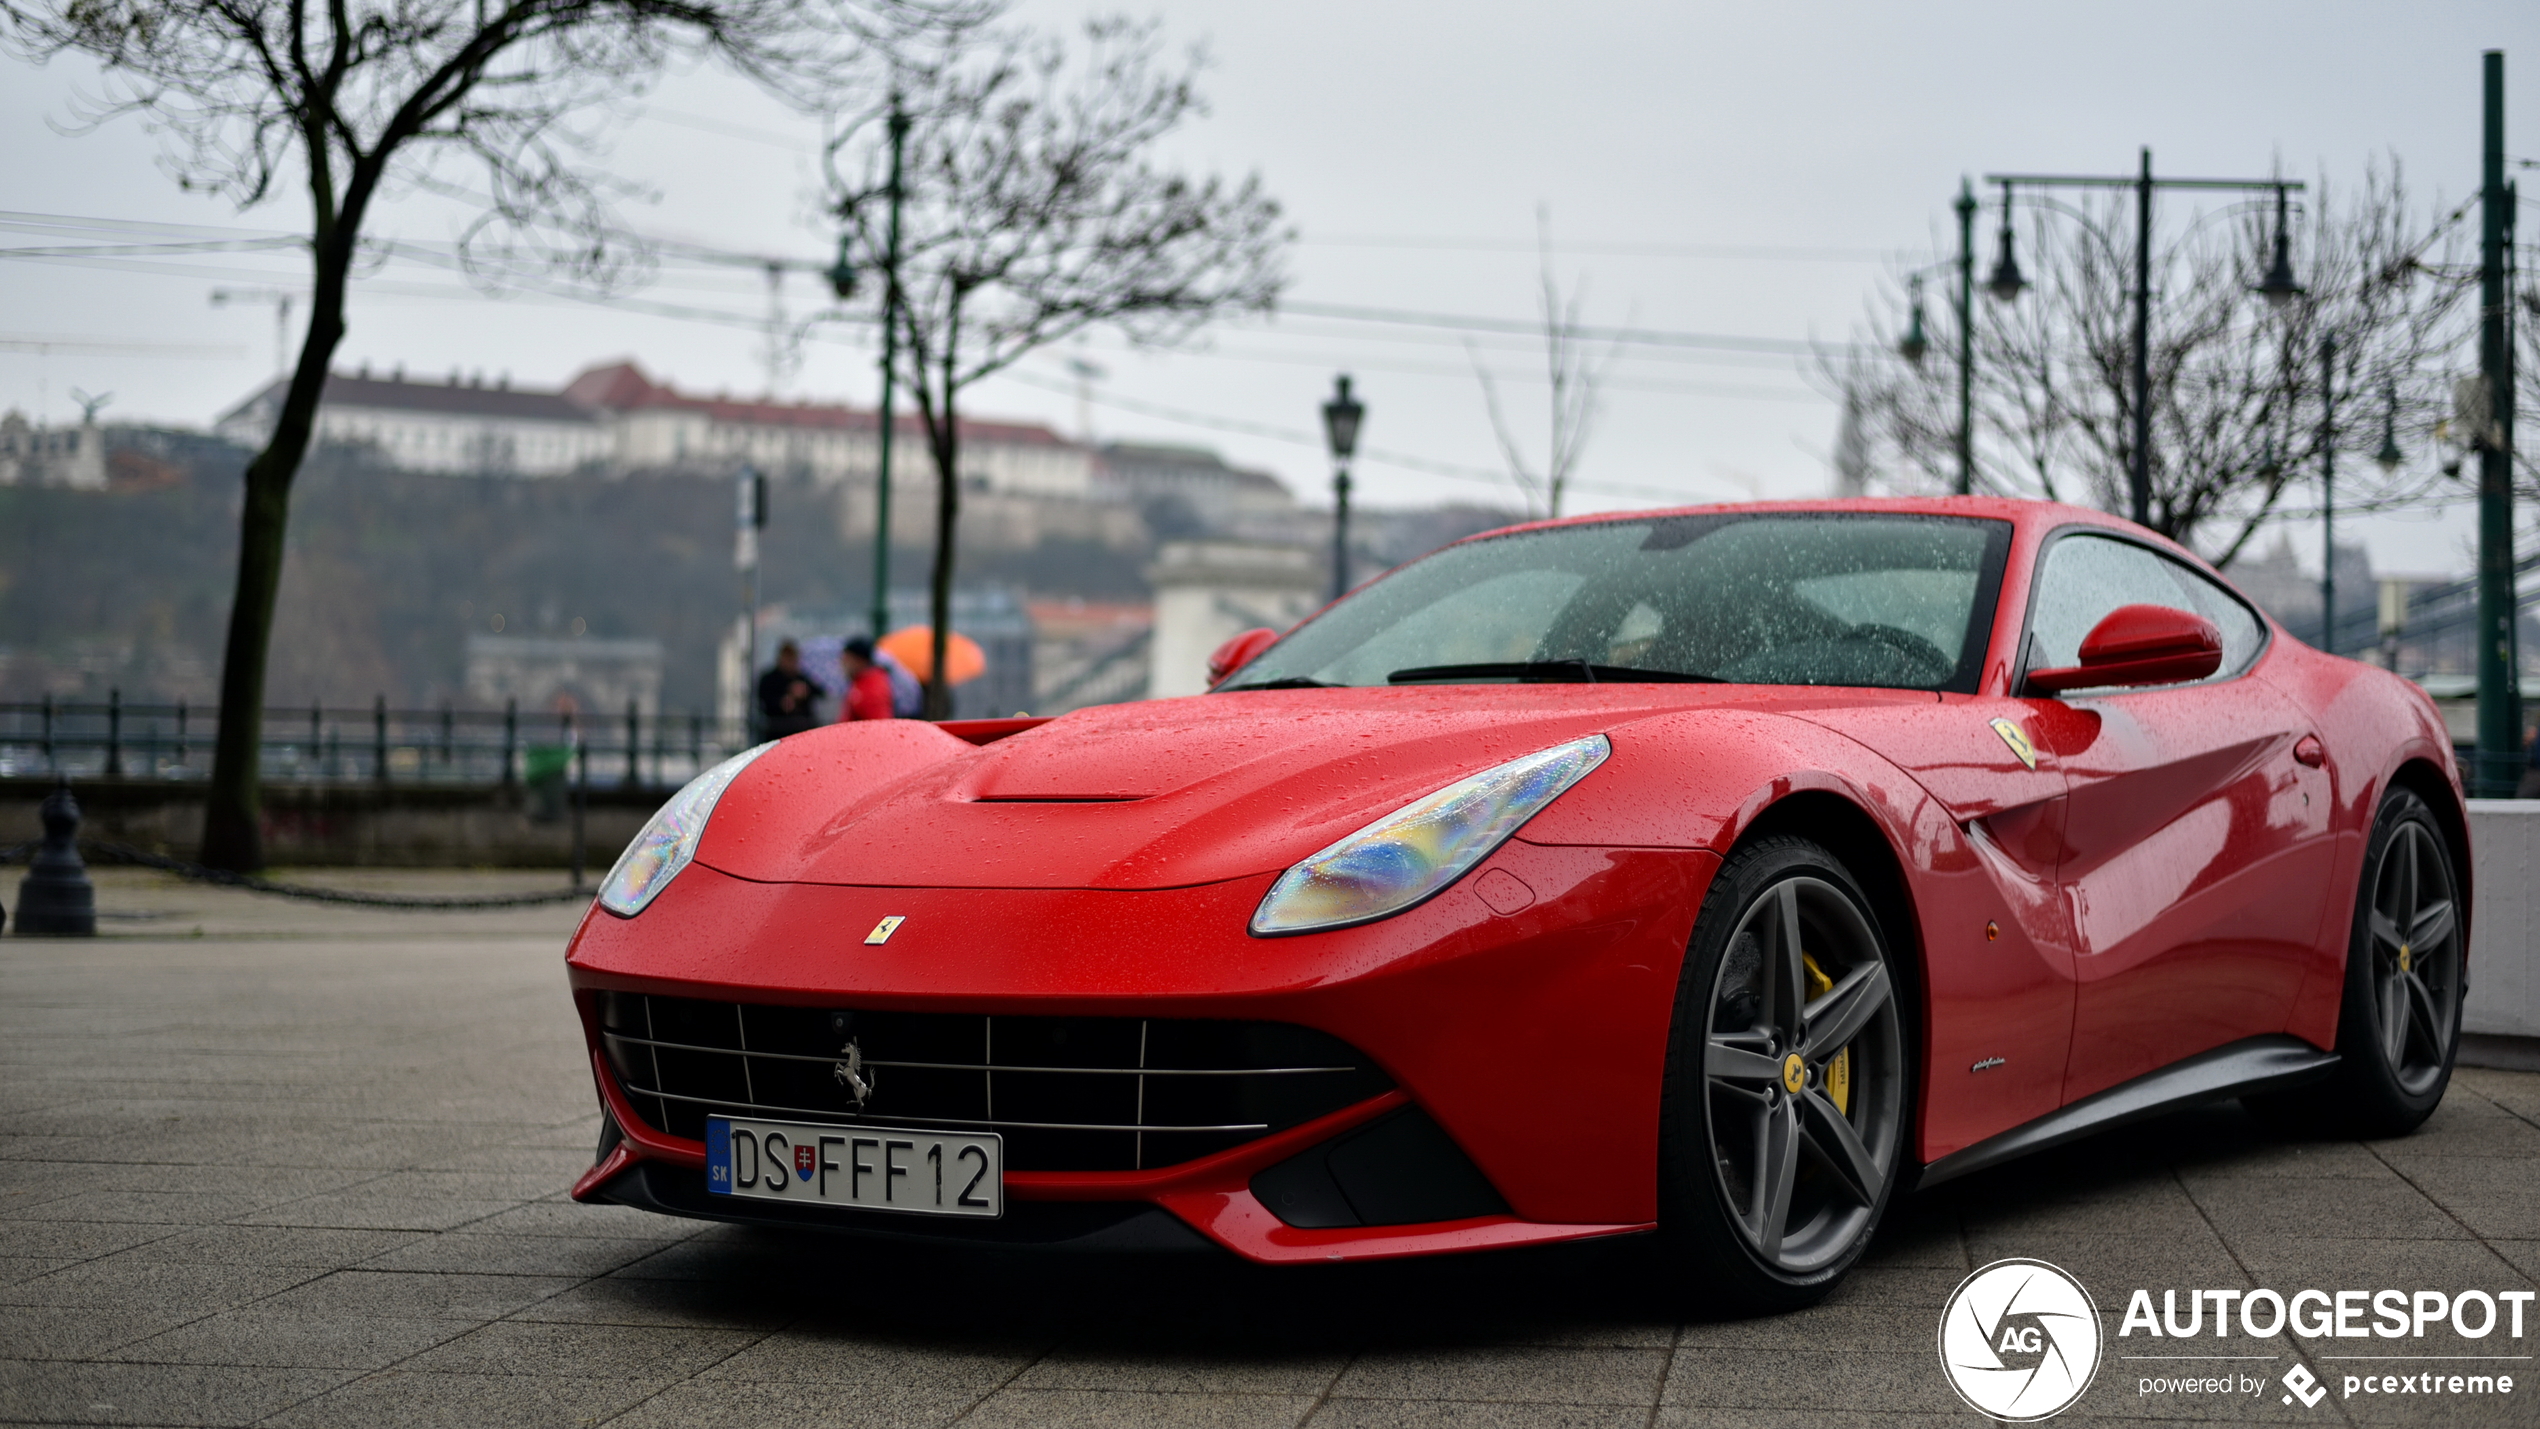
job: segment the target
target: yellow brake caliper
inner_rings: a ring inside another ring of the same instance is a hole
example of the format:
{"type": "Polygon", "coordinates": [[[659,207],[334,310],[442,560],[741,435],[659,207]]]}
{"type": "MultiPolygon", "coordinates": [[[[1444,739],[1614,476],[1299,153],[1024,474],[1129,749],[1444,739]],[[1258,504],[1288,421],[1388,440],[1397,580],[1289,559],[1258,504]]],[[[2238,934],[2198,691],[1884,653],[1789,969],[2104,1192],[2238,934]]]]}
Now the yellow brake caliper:
{"type": "MultiPolygon", "coordinates": [[[[1839,1111],[1848,1116],[1849,1072],[1850,1056],[1848,1046],[1825,1064],[1825,1093],[1839,1111]]],[[[1813,1000],[1832,990],[1833,980],[1821,970],[1813,956],[1802,953],[1808,999],[1813,1000]]]]}

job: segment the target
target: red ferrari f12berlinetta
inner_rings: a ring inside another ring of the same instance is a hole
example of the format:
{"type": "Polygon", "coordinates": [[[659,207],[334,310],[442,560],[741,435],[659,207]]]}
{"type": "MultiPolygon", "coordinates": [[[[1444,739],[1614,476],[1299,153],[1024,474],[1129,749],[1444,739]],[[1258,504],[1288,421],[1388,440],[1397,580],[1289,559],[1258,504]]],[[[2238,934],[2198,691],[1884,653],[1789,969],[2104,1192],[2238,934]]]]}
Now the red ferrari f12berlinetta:
{"type": "Polygon", "coordinates": [[[1821,1298],[1860,1255],[1894,1195],[2189,1103],[2239,1097],[2266,1115],[2394,1135],[2427,1117],[2448,1085],[2466,980],[2469,851],[2459,775],[2438,712],[2409,682],[2302,646],[2189,552],[2107,515],[2050,504],[1960,497],[1705,507],[1534,523],[1463,540],[1372,580],[1293,629],[1229,640],[1208,694],[1009,720],[834,725],[754,748],[705,772],[665,806],[612,870],[567,959],[605,1119],[597,1161],[574,1195],[678,1214],[914,1239],[1130,1249],[1215,1246],[1257,1262],[1326,1262],[1646,1234],[1714,1304],[1772,1310],[1821,1298]]]}

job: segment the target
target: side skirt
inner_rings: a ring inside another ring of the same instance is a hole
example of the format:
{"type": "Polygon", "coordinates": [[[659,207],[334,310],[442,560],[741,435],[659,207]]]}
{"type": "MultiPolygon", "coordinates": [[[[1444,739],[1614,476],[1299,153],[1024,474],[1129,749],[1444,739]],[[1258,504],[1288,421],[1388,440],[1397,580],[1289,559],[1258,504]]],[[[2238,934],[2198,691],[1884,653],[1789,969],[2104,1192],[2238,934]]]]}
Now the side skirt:
{"type": "Polygon", "coordinates": [[[2293,1087],[2328,1076],[2340,1058],[2289,1035],[2269,1035],[2227,1044],[2106,1090],[1946,1156],[1924,1167],[1914,1187],[1919,1190],[1976,1171],[2137,1121],[2200,1104],[2293,1087]]]}

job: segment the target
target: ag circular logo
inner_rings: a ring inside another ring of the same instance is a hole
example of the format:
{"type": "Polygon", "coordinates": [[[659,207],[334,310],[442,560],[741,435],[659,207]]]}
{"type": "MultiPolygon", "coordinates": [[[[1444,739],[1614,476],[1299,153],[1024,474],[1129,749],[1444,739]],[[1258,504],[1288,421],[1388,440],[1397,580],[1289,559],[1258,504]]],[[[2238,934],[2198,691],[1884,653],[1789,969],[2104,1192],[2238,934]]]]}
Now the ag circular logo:
{"type": "Polygon", "coordinates": [[[1937,1345],[1943,1369],[1954,1389],[1972,1408],[2001,1421],[2029,1422],[2050,1418],[2074,1404],[2089,1387],[2102,1356],[2101,1328],[2094,1304],[2080,1282],[2056,1266],[2033,1259],[2005,1259],[1980,1268],[1957,1287],[1943,1313],[1937,1345]]]}

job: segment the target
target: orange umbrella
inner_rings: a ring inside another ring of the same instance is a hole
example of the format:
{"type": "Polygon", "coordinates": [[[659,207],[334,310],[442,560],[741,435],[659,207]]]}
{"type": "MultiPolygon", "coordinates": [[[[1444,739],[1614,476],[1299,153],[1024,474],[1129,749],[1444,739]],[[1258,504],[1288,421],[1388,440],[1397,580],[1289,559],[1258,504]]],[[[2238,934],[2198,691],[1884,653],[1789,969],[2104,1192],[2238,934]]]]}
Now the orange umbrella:
{"type": "MultiPolygon", "coordinates": [[[[892,632],[877,643],[877,648],[893,655],[922,682],[931,679],[933,633],[931,627],[914,625],[892,632]]],[[[947,641],[947,662],[950,682],[959,686],[985,673],[987,662],[983,650],[975,641],[954,631],[947,641]]]]}

